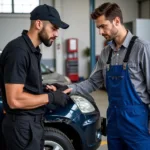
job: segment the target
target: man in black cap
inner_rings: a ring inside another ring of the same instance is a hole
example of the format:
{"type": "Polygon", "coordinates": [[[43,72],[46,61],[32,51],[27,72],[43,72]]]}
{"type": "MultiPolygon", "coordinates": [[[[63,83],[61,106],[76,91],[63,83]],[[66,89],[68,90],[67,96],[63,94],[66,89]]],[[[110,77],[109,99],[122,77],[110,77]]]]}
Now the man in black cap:
{"type": "MultiPolygon", "coordinates": [[[[31,26],[29,31],[23,31],[21,36],[13,40],[7,44],[2,53],[0,59],[0,82],[2,93],[3,103],[6,114],[2,124],[2,129],[8,150],[39,150],[44,148],[40,147],[43,136],[44,131],[42,121],[45,106],[49,108],[52,103],[57,105],[64,106],[67,104],[66,94],[69,90],[64,92],[58,91],[54,92],[50,91],[46,93],[43,92],[42,80],[40,68],[40,63],[41,55],[39,47],[40,44],[43,43],[47,46],[51,46],[53,42],[57,37],[59,28],[68,29],[69,25],[61,21],[59,14],[56,9],[45,4],[37,7],[31,12],[31,26]]],[[[53,89],[52,85],[44,88],[47,90],[53,89]]]]}

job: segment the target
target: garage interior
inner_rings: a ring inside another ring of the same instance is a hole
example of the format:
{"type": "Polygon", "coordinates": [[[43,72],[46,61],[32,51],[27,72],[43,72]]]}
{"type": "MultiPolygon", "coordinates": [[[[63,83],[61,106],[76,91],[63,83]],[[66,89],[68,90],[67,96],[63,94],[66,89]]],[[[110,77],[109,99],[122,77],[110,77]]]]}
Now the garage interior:
{"type": "MultiPolygon", "coordinates": [[[[59,35],[55,42],[51,47],[47,47],[42,44],[40,45],[42,56],[42,62],[46,67],[48,69],[61,75],[68,77],[73,83],[82,81],[88,78],[95,65],[97,58],[100,54],[104,46],[105,41],[103,37],[98,34],[98,31],[95,27],[90,21],[90,12],[95,8],[105,2],[114,2],[118,4],[121,8],[123,12],[124,24],[133,34],[138,36],[143,39],[150,41],[150,0],[108,0],[110,1],[102,0],[35,0],[32,2],[36,5],[32,7],[34,7],[40,4],[47,4],[55,7],[59,12],[62,19],[71,26],[66,30],[59,29],[59,35]],[[69,46],[73,46],[73,50],[70,53],[69,46]],[[70,40],[70,44],[68,47],[68,40],[70,40]],[[69,75],[73,72],[74,74],[73,76],[69,75]],[[75,63],[72,65],[69,63],[75,63]]],[[[2,51],[7,43],[13,39],[21,35],[22,29],[29,29],[30,25],[29,13],[32,8],[31,5],[28,13],[23,9],[19,9],[15,11],[15,6],[11,7],[11,11],[3,5],[8,5],[5,0],[0,0],[0,33],[1,37],[0,44],[0,51],[2,51]]],[[[92,93],[91,93],[100,111],[101,116],[106,118],[106,110],[108,105],[107,94],[104,88],[100,90],[92,93]]],[[[107,150],[107,139],[103,135],[101,145],[98,150],[107,150]]],[[[22,8],[26,5],[32,1],[30,0],[26,0],[26,4],[23,4],[24,0],[19,0],[18,3],[22,8]]],[[[10,0],[13,6],[15,0],[10,0]]]]}

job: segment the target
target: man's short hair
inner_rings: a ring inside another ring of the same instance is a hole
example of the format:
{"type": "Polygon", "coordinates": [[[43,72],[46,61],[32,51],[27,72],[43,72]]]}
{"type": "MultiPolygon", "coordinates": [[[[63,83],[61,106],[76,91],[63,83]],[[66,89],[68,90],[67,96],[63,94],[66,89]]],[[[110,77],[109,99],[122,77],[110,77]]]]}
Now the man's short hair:
{"type": "Polygon", "coordinates": [[[95,11],[91,14],[91,18],[95,20],[99,17],[103,15],[104,15],[107,20],[112,21],[117,17],[121,18],[120,19],[121,24],[123,24],[123,21],[122,12],[119,6],[115,3],[111,3],[107,2],[108,3],[104,3],[94,10],[95,11]]]}

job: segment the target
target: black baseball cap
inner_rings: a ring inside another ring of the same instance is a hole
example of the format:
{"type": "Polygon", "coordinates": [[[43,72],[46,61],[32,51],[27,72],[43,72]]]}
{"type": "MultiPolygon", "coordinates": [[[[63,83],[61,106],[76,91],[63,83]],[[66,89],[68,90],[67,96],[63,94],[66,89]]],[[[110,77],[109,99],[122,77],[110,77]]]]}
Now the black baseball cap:
{"type": "Polygon", "coordinates": [[[31,15],[30,20],[39,20],[37,19],[42,20],[47,20],[51,22],[53,24],[60,28],[66,29],[70,26],[68,24],[62,21],[61,22],[60,16],[57,10],[53,7],[46,4],[42,4],[44,5],[40,5],[33,9],[34,10],[30,13],[31,15]]]}

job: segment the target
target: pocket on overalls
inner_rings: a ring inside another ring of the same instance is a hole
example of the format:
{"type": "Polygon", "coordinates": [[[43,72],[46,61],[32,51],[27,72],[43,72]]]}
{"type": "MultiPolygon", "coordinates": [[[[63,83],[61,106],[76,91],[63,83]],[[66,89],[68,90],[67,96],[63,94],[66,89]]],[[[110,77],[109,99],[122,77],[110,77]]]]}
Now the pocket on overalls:
{"type": "Polygon", "coordinates": [[[108,88],[108,92],[110,96],[117,97],[123,97],[121,96],[126,93],[123,92],[125,91],[121,89],[123,88],[119,88],[123,86],[122,85],[124,84],[124,76],[108,76],[109,84],[107,90],[108,88]]]}
{"type": "Polygon", "coordinates": [[[136,109],[133,109],[129,110],[131,109],[126,110],[126,113],[125,118],[126,122],[129,126],[130,127],[127,127],[131,129],[132,127],[132,131],[144,133],[144,132],[148,132],[148,114],[147,110],[143,108],[139,109],[138,107],[138,109],[134,108],[136,109]]]}

